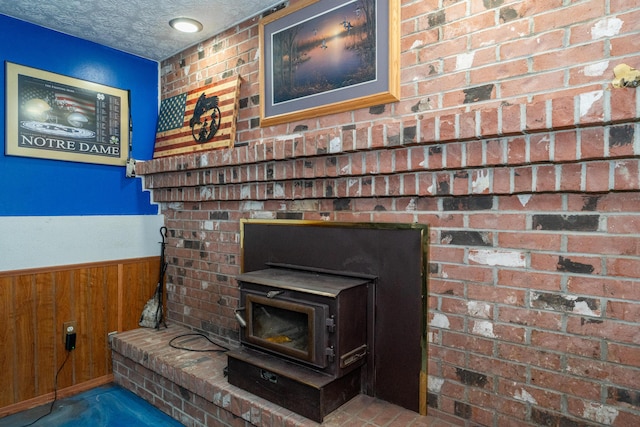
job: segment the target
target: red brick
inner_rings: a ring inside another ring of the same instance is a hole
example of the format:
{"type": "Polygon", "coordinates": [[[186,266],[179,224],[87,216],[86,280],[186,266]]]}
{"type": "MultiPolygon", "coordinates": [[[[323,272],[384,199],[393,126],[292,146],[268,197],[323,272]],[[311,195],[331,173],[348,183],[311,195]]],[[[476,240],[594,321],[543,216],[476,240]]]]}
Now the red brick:
{"type": "Polygon", "coordinates": [[[357,128],[356,131],[355,150],[362,150],[371,147],[369,136],[369,129],[366,127],[357,128]]]}
{"type": "MultiPolygon", "coordinates": [[[[559,258],[563,257],[556,254],[542,253],[531,253],[531,268],[535,270],[554,271],[566,271],[561,269],[559,258]]],[[[565,255],[564,258],[572,263],[576,263],[593,268],[590,274],[597,275],[602,274],[601,262],[601,258],[597,257],[586,257],[574,255],[565,255]]]]}
{"type": "MultiPolygon", "coordinates": [[[[561,331],[563,327],[562,318],[562,314],[543,310],[533,310],[522,307],[500,307],[498,321],[514,323],[525,326],[530,326],[551,331],[561,331]]],[[[558,361],[553,357],[554,363],[558,361]]]]}
{"type": "Polygon", "coordinates": [[[552,165],[542,165],[534,167],[536,175],[536,184],[534,190],[537,192],[550,192],[556,190],[556,167],[552,165]]]}
{"type": "MultiPolygon", "coordinates": [[[[572,252],[579,252],[600,254],[607,255],[623,255],[637,257],[640,253],[640,243],[637,238],[624,236],[596,236],[569,234],[567,237],[567,251],[572,252]]],[[[620,259],[620,263],[618,266],[618,260],[609,258],[607,262],[608,268],[629,268],[635,265],[632,259],[620,259]],[[630,264],[626,261],[632,261],[630,264]]],[[[609,275],[613,275],[610,270],[609,275]]]]}
{"type": "MultiPolygon", "coordinates": [[[[446,365],[442,363],[438,363],[439,368],[438,371],[429,371],[439,376],[444,377],[442,370],[442,366],[445,365],[444,369],[448,369],[447,365],[464,366],[466,357],[465,352],[455,349],[443,347],[429,343],[429,352],[434,351],[433,359],[439,359],[446,362],[446,365]]],[[[461,385],[450,381],[446,381],[441,388],[441,393],[444,395],[459,395],[464,389],[461,385]]]]}
{"type": "Polygon", "coordinates": [[[544,251],[559,251],[561,247],[561,236],[557,234],[537,233],[500,232],[498,235],[498,246],[503,248],[526,249],[544,251]]]}
{"type": "MultiPolygon", "coordinates": [[[[524,344],[526,339],[526,335],[525,328],[514,325],[510,323],[500,323],[493,326],[493,332],[498,339],[506,341],[513,343],[519,343],[524,344]]],[[[503,376],[507,376],[504,373],[503,376]]]]}
{"type": "Polygon", "coordinates": [[[378,152],[378,162],[379,168],[378,173],[387,174],[395,172],[394,167],[393,151],[387,150],[382,150],[378,152]]]}
{"type": "Polygon", "coordinates": [[[580,110],[579,125],[589,125],[603,122],[604,118],[605,102],[606,98],[601,90],[596,90],[584,93],[577,98],[580,105],[580,110]]]}
{"type": "Polygon", "coordinates": [[[454,39],[465,35],[476,30],[492,27],[494,24],[494,14],[490,11],[484,11],[484,13],[479,13],[467,18],[466,6],[456,3],[455,3],[445,9],[447,20],[447,25],[444,26],[444,37],[448,39],[454,39]]]}
{"type": "Polygon", "coordinates": [[[453,183],[452,194],[457,195],[464,195],[469,194],[469,176],[468,172],[464,171],[460,171],[453,174],[453,183]]]}
{"type": "Polygon", "coordinates": [[[624,192],[616,193],[614,192],[603,195],[599,198],[598,205],[599,210],[610,212],[631,212],[636,213],[640,211],[640,192],[624,192]]]}
{"type": "Polygon", "coordinates": [[[464,144],[462,143],[453,142],[445,145],[444,147],[446,151],[446,159],[445,161],[447,168],[459,168],[463,166],[463,150],[464,144]]]}
{"type": "Polygon", "coordinates": [[[526,127],[525,125],[527,131],[533,131],[547,128],[546,127],[547,117],[546,113],[547,107],[547,102],[537,102],[537,103],[526,105],[526,127]]]}
{"type": "Polygon", "coordinates": [[[608,343],[607,347],[608,351],[607,350],[608,360],[611,362],[634,367],[640,366],[640,348],[636,345],[623,345],[616,343],[608,343]]]}
{"type": "MultiPolygon", "coordinates": [[[[539,52],[552,51],[563,47],[562,43],[564,31],[556,28],[550,31],[540,32],[533,37],[517,37],[512,40],[507,39],[500,45],[500,53],[502,58],[510,59],[520,57],[527,57],[539,52]]],[[[528,15],[531,11],[530,4],[524,9],[528,15]]],[[[515,25],[518,26],[522,25],[527,20],[522,20],[522,22],[516,22],[515,25]]],[[[503,26],[510,29],[512,22],[503,26]]],[[[492,29],[489,33],[494,34],[496,30],[492,29]]]]}
{"type": "Polygon", "coordinates": [[[537,273],[511,270],[500,270],[498,273],[498,284],[509,287],[529,288],[532,289],[550,291],[559,291],[561,286],[561,276],[556,274],[537,273]]]}
{"type": "Polygon", "coordinates": [[[614,89],[610,91],[610,117],[613,122],[616,122],[627,119],[630,117],[634,117],[636,113],[636,91],[627,89],[614,89]]]}
{"type": "Polygon", "coordinates": [[[393,151],[394,169],[396,173],[400,172],[404,172],[409,170],[409,161],[410,157],[411,149],[407,148],[400,148],[393,151]]]}
{"type": "MultiPolygon", "coordinates": [[[[446,296],[442,296],[440,299],[441,301],[439,310],[448,315],[453,314],[458,315],[462,315],[466,314],[468,310],[466,301],[459,298],[450,298],[446,296]]],[[[451,329],[457,329],[456,327],[451,329]]],[[[463,317],[458,317],[461,319],[463,317]]]]}
{"type": "Polygon", "coordinates": [[[619,298],[640,301],[640,291],[632,279],[601,277],[573,277],[569,276],[567,280],[567,290],[574,294],[590,295],[596,297],[619,298]]]}
{"type": "Polygon", "coordinates": [[[582,380],[578,378],[557,372],[546,371],[535,369],[531,369],[531,383],[540,388],[559,391],[565,393],[570,396],[576,396],[591,399],[599,399],[600,389],[594,381],[582,380]]]}
{"type": "Polygon", "coordinates": [[[525,392],[534,398],[537,406],[557,411],[561,410],[562,400],[562,394],[549,390],[533,387],[525,382],[499,381],[499,393],[506,396],[522,396],[525,392]]]}
{"type": "Polygon", "coordinates": [[[613,234],[640,234],[640,217],[637,215],[618,215],[614,216],[609,216],[607,220],[607,232],[613,234]]]}
{"type": "MultiPolygon", "coordinates": [[[[354,129],[345,130],[343,129],[341,133],[341,139],[342,151],[347,152],[356,150],[356,146],[355,142],[356,138],[356,130],[354,129]]],[[[289,149],[289,157],[293,154],[293,150],[289,149]]]]}
{"type": "Polygon", "coordinates": [[[409,149],[409,158],[406,162],[411,164],[411,170],[417,170],[424,169],[428,167],[428,160],[427,149],[421,146],[419,147],[413,147],[409,149]]]}
{"type": "Polygon", "coordinates": [[[636,278],[640,277],[640,259],[636,258],[608,258],[607,261],[607,271],[609,275],[636,278]]]}
{"type": "Polygon", "coordinates": [[[577,160],[577,133],[574,131],[563,131],[555,134],[555,145],[554,160],[559,162],[564,161],[577,160]]]}
{"type": "Polygon", "coordinates": [[[430,294],[435,295],[442,295],[444,294],[462,297],[464,294],[464,284],[458,282],[443,280],[436,276],[432,274],[429,278],[429,282],[430,294]]]}
{"type": "Polygon", "coordinates": [[[511,230],[521,230],[525,228],[526,222],[526,216],[522,214],[485,213],[475,213],[469,216],[469,227],[473,229],[511,230]]]}
{"type": "Polygon", "coordinates": [[[515,137],[517,138],[510,138],[507,142],[507,163],[512,164],[521,164],[526,162],[527,152],[527,146],[525,138],[515,137]]]}
{"type": "Polygon", "coordinates": [[[443,149],[442,145],[433,145],[428,147],[428,165],[429,169],[441,169],[445,167],[444,162],[443,149]]]}
{"type": "MultiPolygon", "coordinates": [[[[490,425],[493,420],[494,416],[492,410],[484,407],[472,406],[472,412],[471,421],[480,425],[490,425]]],[[[518,403],[512,403],[512,406],[516,406],[518,403]]]]}
{"type": "Polygon", "coordinates": [[[565,191],[582,191],[582,176],[583,164],[563,164],[561,168],[560,177],[560,190],[565,191]]]}
{"type": "Polygon", "coordinates": [[[470,141],[466,146],[466,155],[465,164],[469,167],[483,166],[483,151],[484,147],[483,142],[479,141],[470,141]]]}
{"type": "Polygon", "coordinates": [[[513,168],[514,177],[514,181],[513,192],[518,193],[531,193],[533,189],[532,184],[533,171],[531,166],[524,166],[524,167],[513,168]]]}
{"type": "Polygon", "coordinates": [[[521,107],[518,103],[514,105],[506,105],[501,108],[502,114],[502,126],[501,133],[507,135],[513,133],[519,133],[523,128],[521,121],[521,107]]]}
{"type": "Polygon", "coordinates": [[[493,170],[493,190],[495,194],[507,193],[511,193],[511,170],[507,168],[497,168],[493,170]]]}
{"type": "Polygon", "coordinates": [[[481,110],[480,115],[480,132],[482,136],[487,137],[492,137],[498,135],[499,131],[498,126],[498,110],[494,108],[485,110],[481,110]]]}
{"type": "Polygon", "coordinates": [[[585,190],[588,192],[601,192],[609,190],[609,168],[611,163],[608,161],[602,161],[598,162],[590,162],[585,165],[586,169],[586,177],[585,190]]]}
{"type": "Polygon", "coordinates": [[[468,298],[472,300],[504,304],[514,306],[524,306],[525,295],[525,291],[519,289],[515,289],[509,286],[505,287],[475,283],[468,285],[468,298]]]}
{"type": "MultiPolygon", "coordinates": [[[[522,96],[522,94],[538,93],[545,94],[549,94],[565,87],[564,78],[565,80],[565,71],[550,71],[538,75],[533,80],[529,75],[504,81],[500,84],[501,90],[501,95],[507,98],[522,96]]],[[[534,102],[544,101],[547,97],[534,98],[534,102]]],[[[521,103],[524,105],[526,101],[522,99],[521,103]]]]}
{"type": "Polygon", "coordinates": [[[436,190],[435,189],[435,178],[433,174],[429,172],[426,172],[417,174],[418,184],[418,195],[425,196],[435,194],[436,190]]]}
{"type": "MultiPolygon", "coordinates": [[[[626,410],[622,409],[617,414],[614,425],[620,427],[640,425],[640,415],[626,410]]],[[[609,402],[610,404],[614,404],[614,402],[609,402]]]]}
{"type": "Polygon", "coordinates": [[[533,56],[533,69],[538,72],[573,66],[575,64],[583,62],[587,58],[603,58],[605,46],[603,41],[590,41],[592,42],[574,46],[570,46],[562,49],[544,52],[533,56]]]}
{"type": "Polygon", "coordinates": [[[491,190],[492,176],[493,175],[491,170],[483,169],[481,170],[476,170],[472,171],[471,178],[471,192],[474,194],[489,194],[491,190]]]}
{"type": "MultiPolygon", "coordinates": [[[[493,352],[493,340],[476,336],[472,336],[455,332],[455,330],[444,330],[442,333],[442,342],[443,346],[461,349],[465,349],[465,351],[480,354],[491,355],[493,352]]],[[[454,374],[451,378],[456,378],[454,374]]]]}
{"type": "Polygon", "coordinates": [[[475,267],[467,266],[447,265],[443,265],[442,270],[443,277],[446,273],[446,277],[452,280],[457,279],[471,281],[478,283],[491,283],[493,280],[492,268],[475,267]]]}
{"type": "Polygon", "coordinates": [[[532,135],[529,140],[529,153],[530,161],[536,163],[534,162],[549,161],[550,159],[550,135],[545,133],[544,134],[532,135]]]}
{"type": "Polygon", "coordinates": [[[637,190],[640,186],[640,165],[638,160],[632,159],[627,160],[620,160],[614,161],[612,165],[613,169],[613,189],[618,190],[637,190]]]}
{"type": "Polygon", "coordinates": [[[435,190],[437,194],[442,195],[447,195],[452,194],[452,174],[448,173],[437,173],[436,176],[437,187],[435,190]]]}
{"type": "MultiPolygon", "coordinates": [[[[614,321],[608,319],[594,318],[590,321],[591,318],[587,318],[575,316],[569,316],[567,322],[567,333],[578,335],[590,338],[597,338],[609,340],[624,344],[636,344],[638,332],[636,325],[614,321]]],[[[592,356],[586,353],[581,356],[592,356]]]]}
{"type": "Polygon", "coordinates": [[[500,165],[506,162],[505,154],[504,148],[507,143],[507,139],[500,139],[498,140],[489,140],[483,143],[485,146],[486,165],[500,165]]]}
{"type": "Polygon", "coordinates": [[[603,158],[605,155],[604,128],[588,128],[580,130],[580,159],[588,159],[603,158]]]}
{"type": "Polygon", "coordinates": [[[439,141],[449,141],[457,139],[456,130],[456,116],[451,114],[452,115],[446,115],[440,116],[439,133],[439,141]]]}
{"type": "Polygon", "coordinates": [[[462,113],[458,116],[459,123],[459,127],[458,134],[459,139],[468,139],[472,138],[476,136],[476,112],[474,111],[462,113]]]}

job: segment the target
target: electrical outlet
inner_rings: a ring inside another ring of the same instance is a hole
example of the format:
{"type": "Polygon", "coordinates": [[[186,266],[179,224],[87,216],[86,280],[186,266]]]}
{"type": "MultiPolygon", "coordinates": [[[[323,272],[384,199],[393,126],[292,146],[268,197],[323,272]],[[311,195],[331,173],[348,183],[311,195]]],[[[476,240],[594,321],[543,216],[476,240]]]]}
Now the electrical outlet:
{"type": "Polygon", "coordinates": [[[77,332],[77,325],[75,321],[71,321],[63,323],[63,335],[65,350],[70,351],[74,350],[76,346],[77,332]]]}
{"type": "Polygon", "coordinates": [[[131,178],[136,177],[136,160],[131,158],[128,158],[126,164],[126,168],[125,170],[126,174],[125,174],[127,178],[131,178]]]}
{"type": "Polygon", "coordinates": [[[63,325],[63,338],[67,339],[66,338],[66,335],[71,334],[77,333],[77,322],[75,321],[70,321],[68,322],[64,322],[63,325]]]}

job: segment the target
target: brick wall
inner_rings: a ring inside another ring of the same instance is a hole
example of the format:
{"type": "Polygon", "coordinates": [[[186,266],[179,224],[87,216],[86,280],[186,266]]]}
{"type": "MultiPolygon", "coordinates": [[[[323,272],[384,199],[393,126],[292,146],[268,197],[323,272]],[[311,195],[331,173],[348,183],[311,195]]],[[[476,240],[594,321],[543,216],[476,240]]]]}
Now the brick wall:
{"type": "Polygon", "coordinates": [[[429,293],[429,414],[476,425],[640,425],[640,164],[640,99],[636,88],[613,89],[613,68],[622,62],[640,68],[640,6],[629,0],[588,1],[404,0],[402,4],[401,69],[401,102],[264,128],[259,127],[258,18],[251,19],[162,63],[162,91],[164,98],[193,89],[216,79],[239,73],[242,79],[236,148],[155,160],[139,166],[155,201],[160,202],[170,231],[168,288],[169,320],[231,340],[238,338],[233,312],[239,295],[233,276],[239,272],[239,218],[316,219],[334,221],[417,222],[431,225],[429,293]]]}

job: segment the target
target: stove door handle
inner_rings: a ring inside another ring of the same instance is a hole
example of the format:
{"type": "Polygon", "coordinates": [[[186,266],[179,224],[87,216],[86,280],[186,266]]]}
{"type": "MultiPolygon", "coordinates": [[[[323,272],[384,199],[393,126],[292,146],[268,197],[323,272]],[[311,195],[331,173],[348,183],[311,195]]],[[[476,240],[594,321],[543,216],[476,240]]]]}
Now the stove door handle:
{"type": "Polygon", "coordinates": [[[236,320],[237,320],[239,324],[242,328],[246,328],[247,327],[247,323],[243,316],[239,313],[242,311],[246,311],[244,307],[237,308],[239,309],[234,310],[236,320]]]}
{"type": "Polygon", "coordinates": [[[261,370],[260,374],[262,379],[270,382],[276,384],[278,383],[278,375],[272,372],[265,370],[261,369],[261,370]]]}
{"type": "Polygon", "coordinates": [[[267,298],[271,299],[279,295],[284,293],[284,291],[280,290],[271,290],[273,291],[268,291],[266,295],[267,297],[267,298]]]}

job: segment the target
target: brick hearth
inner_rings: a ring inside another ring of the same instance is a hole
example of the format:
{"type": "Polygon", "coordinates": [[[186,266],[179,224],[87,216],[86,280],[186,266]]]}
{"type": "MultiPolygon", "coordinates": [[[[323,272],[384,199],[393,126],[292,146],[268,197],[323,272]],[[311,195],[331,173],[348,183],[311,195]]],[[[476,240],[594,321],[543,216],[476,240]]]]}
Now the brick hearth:
{"type": "MultiPolygon", "coordinates": [[[[116,383],[138,395],[187,426],[253,426],[276,427],[315,426],[319,424],[229,384],[224,374],[227,358],[224,352],[196,352],[172,348],[168,343],[175,337],[193,332],[180,326],[169,325],[167,329],[139,329],[114,335],[112,343],[114,379],[116,383]]],[[[364,395],[359,395],[326,417],[322,426],[366,426],[371,427],[394,426],[418,426],[445,427],[454,425],[439,419],[421,415],[392,404],[364,395]]],[[[204,339],[193,337],[175,341],[185,347],[197,349],[216,348],[204,339]]]]}

